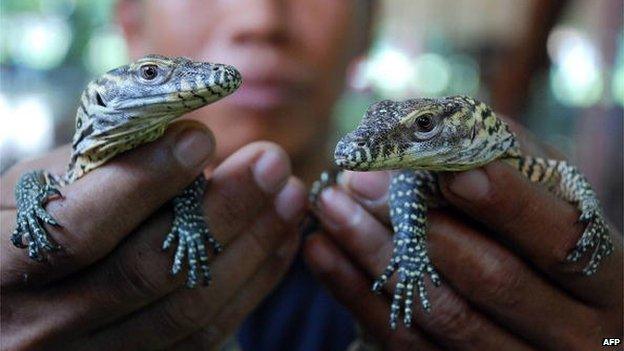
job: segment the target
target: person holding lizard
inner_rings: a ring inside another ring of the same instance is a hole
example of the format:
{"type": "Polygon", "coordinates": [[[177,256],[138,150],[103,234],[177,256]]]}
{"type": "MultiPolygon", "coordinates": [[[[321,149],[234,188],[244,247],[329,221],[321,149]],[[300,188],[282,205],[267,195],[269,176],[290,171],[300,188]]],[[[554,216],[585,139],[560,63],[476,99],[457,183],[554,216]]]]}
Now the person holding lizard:
{"type": "MultiPolygon", "coordinates": [[[[304,214],[307,187],[329,163],[330,113],[343,87],[347,66],[368,47],[374,1],[273,0],[186,2],[119,0],[117,15],[133,59],[151,53],[231,64],[239,69],[245,81],[236,94],[189,115],[190,121],[171,127],[162,139],[122,155],[66,188],[63,199],[51,201],[45,208],[64,224],[63,234],[50,229],[51,236],[66,248],[64,255],[51,256],[47,265],[31,261],[9,242],[16,218],[12,189],[22,172],[39,168],[63,171],[70,150],[66,146],[35,160],[20,163],[2,175],[1,288],[2,348],[23,349],[38,347],[74,349],[172,349],[215,348],[235,332],[242,349],[268,350],[283,349],[296,350],[343,349],[354,340],[354,320],[388,349],[465,350],[591,349],[606,335],[617,335],[622,327],[622,250],[620,233],[612,233],[615,250],[592,277],[580,277],[560,263],[582,233],[574,207],[556,199],[500,162],[442,179],[441,188],[452,208],[430,214],[430,254],[443,278],[442,286],[431,293],[432,314],[416,310],[413,326],[392,331],[387,326],[391,296],[370,293],[371,281],[383,270],[392,252],[386,205],[388,173],[350,173],[342,184],[321,194],[319,216],[325,227],[303,239],[297,227],[304,214]],[[213,278],[210,288],[186,289],[184,277],[167,275],[171,257],[158,250],[171,225],[172,211],[163,206],[203,171],[210,181],[205,196],[205,215],[224,251],[212,260],[213,278]]],[[[539,146],[528,140],[520,144],[540,155],[539,146]]]]}

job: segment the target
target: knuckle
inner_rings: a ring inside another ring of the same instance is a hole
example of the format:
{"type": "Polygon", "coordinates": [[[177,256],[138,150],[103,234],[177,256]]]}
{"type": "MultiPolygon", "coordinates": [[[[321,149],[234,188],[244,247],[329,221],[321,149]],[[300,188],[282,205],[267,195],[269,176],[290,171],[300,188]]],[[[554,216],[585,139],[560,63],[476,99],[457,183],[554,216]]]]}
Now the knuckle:
{"type": "Polygon", "coordinates": [[[246,226],[260,213],[269,207],[269,203],[268,199],[258,192],[252,190],[249,180],[239,176],[235,176],[226,180],[218,179],[213,179],[213,186],[209,187],[207,191],[207,201],[204,201],[205,208],[209,216],[209,220],[216,233],[222,233],[235,232],[246,226]]]}
{"type": "Polygon", "coordinates": [[[159,311],[159,323],[161,327],[159,331],[163,333],[166,338],[175,338],[184,331],[199,329],[201,326],[201,320],[193,310],[184,308],[184,304],[176,303],[176,301],[172,299],[166,299],[162,307],[159,311]]]}
{"type": "Polygon", "coordinates": [[[271,254],[285,237],[287,232],[286,227],[277,217],[273,212],[268,211],[257,219],[253,229],[250,231],[250,235],[253,242],[253,246],[257,248],[256,253],[263,258],[271,254]]]}
{"type": "Polygon", "coordinates": [[[443,305],[438,303],[438,312],[431,315],[427,323],[432,331],[443,338],[448,342],[455,344],[461,344],[468,343],[478,335],[482,325],[476,314],[471,311],[466,304],[460,302],[458,296],[447,298],[447,302],[443,305]]]}
{"type": "Polygon", "coordinates": [[[496,165],[487,167],[487,172],[493,185],[491,189],[482,201],[483,207],[493,210],[497,217],[498,221],[506,223],[510,227],[525,223],[527,218],[531,218],[535,213],[538,210],[536,206],[540,202],[535,199],[534,185],[526,180],[516,171],[506,165],[496,165]]]}
{"type": "Polygon", "coordinates": [[[473,280],[473,286],[471,290],[471,294],[475,299],[494,302],[499,305],[504,306],[512,306],[518,303],[520,296],[516,293],[522,289],[522,274],[517,273],[523,268],[509,258],[495,257],[495,258],[487,260],[486,264],[483,264],[477,274],[477,278],[473,280]]]}
{"type": "Polygon", "coordinates": [[[128,295],[137,297],[143,299],[157,295],[160,287],[153,281],[149,277],[141,268],[140,260],[125,259],[115,259],[114,269],[120,278],[120,283],[118,284],[118,288],[122,296],[127,297],[128,295]]]}

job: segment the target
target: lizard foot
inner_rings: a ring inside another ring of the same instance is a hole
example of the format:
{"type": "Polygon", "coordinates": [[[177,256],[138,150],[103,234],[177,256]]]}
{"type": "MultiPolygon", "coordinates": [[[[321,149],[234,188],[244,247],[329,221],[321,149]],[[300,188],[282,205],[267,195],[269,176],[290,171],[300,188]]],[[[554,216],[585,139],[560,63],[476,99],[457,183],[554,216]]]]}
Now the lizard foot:
{"type": "Polygon", "coordinates": [[[42,251],[52,252],[57,250],[61,247],[57,243],[52,242],[47,231],[43,226],[43,223],[59,227],[58,223],[43,207],[49,199],[54,196],[61,196],[60,192],[55,186],[49,185],[43,172],[39,170],[26,173],[22,175],[17,184],[15,191],[15,195],[17,207],[17,213],[16,228],[12,234],[11,239],[13,245],[19,248],[24,248],[28,247],[28,253],[29,257],[35,260],[40,261],[45,260],[42,251]]]}
{"type": "Polygon", "coordinates": [[[200,270],[204,285],[210,285],[211,275],[206,247],[206,242],[211,246],[215,255],[224,249],[212,235],[204,218],[202,206],[202,199],[206,181],[204,177],[200,176],[188,187],[184,190],[183,194],[175,197],[173,201],[174,209],[174,218],[172,227],[163,244],[163,250],[167,250],[176,240],[177,246],[171,271],[174,276],[181,271],[184,259],[186,256],[189,269],[186,285],[190,288],[196,287],[200,270]]]}
{"type": "Polygon", "coordinates": [[[432,282],[435,286],[439,286],[441,282],[439,275],[431,263],[427,253],[426,247],[415,238],[407,238],[402,240],[398,240],[395,246],[395,251],[391,260],[385,270],[379,278],[375,280],[372,289],[375,293],[380,293],[382,288],[396,270],[398,279],[395,288],[391,306],[390,321],[390,328],[396,330],[402,303],[403,305],[403,321],[406,327],[410,327],[412,322],[412,309],[414,288],[418,289],[419,296],[422,307],[428,313],[431,308],[424,282],[425,282],[425,274],[429,275],[432,282]]]}
{"type": "Polygon", "coordinates": [[[318,180],[313,183],[308,194],[308,199],[311,204],[316,205],[320,195],[323,190],[336,184],[342,172],[338,170],[332,170],[328,171],[323,171],[320,176],[318,180]]]}
{"type": "Polygon", "coordinates": [[[583,268],[582,273],[588,276],[594,274],[597,270],[601,261],[613,251],[613,244],[611,240],[609,229],[600,212],[597,205],[595,207],[582,209],[582,213],[579,219],[581,223],[586,224],[586,228],[577,243],[575,248],[571,251],[567,258],[568,261],[577,262],[583,255],[587,251],[594,248],[590,259],[586,266],[583,268]]]}

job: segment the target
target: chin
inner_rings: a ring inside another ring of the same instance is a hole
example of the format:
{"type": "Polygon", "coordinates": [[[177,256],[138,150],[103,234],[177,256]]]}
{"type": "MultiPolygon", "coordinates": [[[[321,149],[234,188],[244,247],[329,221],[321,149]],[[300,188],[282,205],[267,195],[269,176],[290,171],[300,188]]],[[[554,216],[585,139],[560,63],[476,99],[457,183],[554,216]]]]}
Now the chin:
{"type": "Polygon", "coordinates": [[[207,125],[214,133],[217,143],[217,159],[222,160],[242,147],[252,142],[259,141],[270,141],[278,144],[292,157],[305,154],[312,148],[319,136],[326,134],[323,129],[327,122],[313,117],[309,111],[294,107],[270,109],[250,108],[229,104],[223,101],[191,113],[190,117],[207,125]]]}

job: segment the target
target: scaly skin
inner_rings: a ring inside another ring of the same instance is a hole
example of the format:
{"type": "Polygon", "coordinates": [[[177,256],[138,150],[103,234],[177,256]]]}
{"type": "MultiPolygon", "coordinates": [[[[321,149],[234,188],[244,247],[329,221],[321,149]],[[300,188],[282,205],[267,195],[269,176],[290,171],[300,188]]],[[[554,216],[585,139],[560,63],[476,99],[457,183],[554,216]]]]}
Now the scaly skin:
{"type": "MultiPolygon", "coordinates": [[[[181,57],[170,58],[158,55],[149,55],[129,64],[112,70],[88,84],[81,97],[76,116],[76,128],[72,144],[72,152],[67,172],[63,175],[54,175],[44,170],[38,170],[26,173],[20,178],[15,190],[17,206],[17,226],[11,238],[14,245],[21,248],[27,247],[30,258],[41,261],[45,259],[44,253],[59,250],[59,246],[51,240],[44,225],[61,226],[43,207],[51,197],[61,195],[60,188],[76,181],[90,171],[102,165],[120,153],[157,139],[162,136],[170,123],[186,113],[216,101],[234,92],[242,82],[239,72],[233,67],[220,64],[197,62],[181,57]]],[[[165,250],[174,242],[178,244],[171,273],[176,274],[182,269],[182,263],[186,255],[189,268],[187,286],[196,287],[199,272],[203,277],[203,282],[207,285],[211,279],[205,243],[210,245],[216,254],[222,248],[213,237],[204,219],[201,201],[206,181],[200,174],[195,181],[173,200],[174,208],[174,223],[162,246],[165,250]]]]}
{"type": "MultiPolygon", "coordinates": [[[[591,248],[591,256],[582,273],[588,275],[595,273],[601,261],[613,251],[609,228],[605,222],[596,196],[585,177],[575,168],[564,161],[549,160],[522,155],[515,137],[505,122],[497,118],[488,106],[469,97],[455,96],[435,99],[429,98],[411,99],[400,102],[385,100],[371,106],[356,129],[342,138],[335,148],[335,162],[338,167],[354,171],[399,170],[393,174],[389,191],[390,215],[394,233],[394,250],[390,263],[373,285],[373,291],[379,292],[391,276],[397,271],[397,282],[391,306],[390,325],[395,330],[401,311],[405,326],[411,326],[414,289],[417,289],[423,310],[430,311],[430,305],[424,283],[425,276],[429,276],[434,285],[440,285],[440,278],[429,258],[426,243],[427,209],[444,203],[439,191],[436,171],[460,171],[479,167],[499,158],[515,167],[531,181],[542,184],[563,200],[575,204],[581,213],[579,220],[587,226],[576,246],[568,256],[568,261],[576,262],[591,248]]],[[[333,184],[336,175],[325,174],[312,186],[310,200],[315,202],[322,189],[333,184]]]]}

